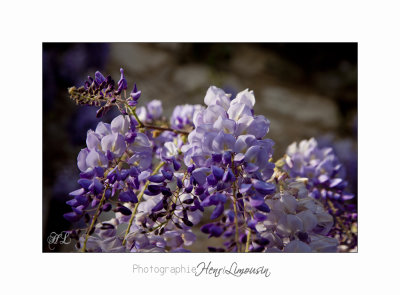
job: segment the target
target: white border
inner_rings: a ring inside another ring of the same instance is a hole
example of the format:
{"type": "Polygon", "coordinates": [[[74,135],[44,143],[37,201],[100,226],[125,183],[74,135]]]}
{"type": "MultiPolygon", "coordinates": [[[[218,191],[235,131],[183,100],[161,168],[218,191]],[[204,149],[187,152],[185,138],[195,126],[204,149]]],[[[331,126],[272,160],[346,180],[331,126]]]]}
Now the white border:
{"type": "Polygon", "coordinates": [[[2,32],[1,59],[2,102],[1,113],[3,166],[1,170],[2,187],[2,238],[1,242],[3,294],[26,292],[44,294],[96,293],[103,294],[121,292],[137,293],[138,291],[159,294],[185,293],[202,294],[208,291],[235,294],[247,292],[313,294],[363,293],[367,291],[385,293],[396,288],[399,234],[397,229],[399,204],[398,188],[398,133],[399,65],[398,11],[391,1],[371,2],[365,1],[359,6],[353,1],[284,1],[259,5],[257,1],[201,1],[191,4],[187,1],[150,1],[143,3],[108,1],[71,1],[58,4],[53,1],[7,2],[2,9],[3,15],[0,21],[2,32]],[[41,156],[42,152],[41,139],[41,42],[46,41],[206,41],[213,42],[232,41],[251,42],[308,41],[359,41],[359,254],[307,254],[242,255],[228,254],[120,255],[41,254],[41,156]],[[265,265],[271,269],[270,278],[253,277],[249,279],[227,277],[213,278],[182,276],[134,276],[131,270],[134,263],[159,265],[195,263],[212,259],[216,265],[228,265],[234,261],[247,265],[265,265]]]}

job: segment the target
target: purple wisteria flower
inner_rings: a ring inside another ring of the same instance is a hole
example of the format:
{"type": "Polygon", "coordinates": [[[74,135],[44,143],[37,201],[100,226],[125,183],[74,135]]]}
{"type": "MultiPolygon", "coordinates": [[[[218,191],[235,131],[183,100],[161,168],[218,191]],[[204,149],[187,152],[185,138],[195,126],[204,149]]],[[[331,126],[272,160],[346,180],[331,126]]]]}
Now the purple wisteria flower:
{"type": "Polygon", "coordinates": [[[251,245],[260,251],[260,247],[269,252],[336,252],[338,242],[336,239],[326,236],[334,224],[332,216],[325,211],[322,204],[316,200],[308,196],[308,191],[302,182],[295,181],[290,178],[282,183],[284,190],[276,194],[271,198],[266,201],[271,210],[266,219],[257,217],[254,225],[257,231],[257,238],[251,245]]]}
{"type": "Polygon", "coordinates": [[[339,241],[348,243],[344,247],[354,248],[356,245],[355,231],[357,218],[356,207],[351,201],[354,197],[354,195],[346,191],[347,183],[345,179],[346,174],[344,166],[342,165],[331,147],[319,148],[316,140],[312,138],[309,140],[302,140],[299,144],[294,143],[289,146],[286,153],[284,169],[292,177],[306,178],[308,182],[307,186],[310,190],[310,196],[323,202],[327,211],[334,216],[336,222],[334,227],[330,233],[331,236],[338,236],[339,241]]]}
{"type": "MultiPolygon", "coordinates": [[[[136,178],[141,170],[148,169],[151,163],[151,157],[152,147],[150,142],[146,135],[142,133],[136,133],[135,127],[136,121],[132,118],[128,116],[118,115],[110,124],[101,122],[97,126],[95,131],[89,129],[86,141],[87,147],[81,150],[77,159],[77,165],[81,172],[81,178],[78,182],[81,188],[69,194],[74,198],[66,203],[72,206],[73,212],[64,215],[65,218],[72,221],[77,221],[85,214],[84,210],[97,206],[101,199],[103,194],[108,197],[114,195],[117,188],[133,195],[132,187],[117,181],[129,179],[132,181],[132,186],[138,186],[136,178]],[[125,157],[133,162],[131,169],[118,169],[118,167],[114,167],[114,163],[120,161],[122,157],[125,157]],[[131,134],[135,134],[133,141],[131,134]],[[136,154],[128,158],[132,153],[136,154]]],[[[131,198],[132,203],[137,199],[131,198]]]]}
{"type": "Polygon", "coordinates": [[[184,129],[188,126],[190,127],[194,127],[193,123],[193,119],[196,112],[204,110],[204,107],[200,105],[191,105],[187,104],[185,105],[179,105],[174,108],[170,121],[171,127],[177,129],[184,129]]]}
{"type": "Polygon", "coordinates": [[[137,106],[141,95],[135,84],[130,94],[126,98],[127,81],[121,68],[121,77],[116,85],[110,76],[105,77],[99,72],[95,73],[94,79],[90,77],[83,88],[70,88],[70,94],[78,103],[100,105],[98,113],[102,114],[115,105],[122,112],[109,123],[100,122],[95,129],[87,132],[86,145],[77,156],[77,165],[80,171],[79,187],[70,193],[71,199],[67,201],[72,211],[63,215],[67,220],[79,223],[78,229],[87,224],[86,230],[75,229],[70,232],[77,241],[77,248],[84,252],[189,252],[188,247],[195,245],[197,239],[195,227],[210,238],[218,238],[223,241],[219,247],[208,247],[210,252],[337,252],[340,242],[335,231],[337,211],[326,207],[324,200],[338,200],[342,202],[346,199],[344,173],[342,167],[330,149],[319,149],[314,139],[289,146],[284,165],[272,162],[274,141],[266,137],[270,127],[270,121],[262,115],[255,115],[254,108],[256,101],[253,91],[243,90],[234,97],[213,85],[207,90],[204,100],[206,107],[199,105],[180,105],[175,108],[170,119],[163,116],[162,101],[153,100],[143,107],[137,106]],[[108,212],[106,221],[102,212],[108,212]]]}
{"type": "Polygon", "coordinates": [[[306,177],[309,181],[311,186],[315,188],[313,192],[315,198],[327,198],[348,200],[352,198],[353,196],[344,192],[348,182],[345,179],[345,171],[344,167],[339,161],[337,157],[333,152],[333,149],[329,147],[325,148],[319,148],[317,142],[313,137],[309,140],[304,140],[299,143],[300,144],[294,143],[289,146],[286,153],[287,155],[285,159],[286,164],[285,167],[291,177],[306,177]]]}
{"type": "Polygon", "coordinates": [[[128,88],[128,84],[124,74],[124,70],[120,68],[121,76],[116,86],[115,81],[109,75],[106,77],[100,72],[96,70],[95,79],[88,75],[88,80],[85,81],[83,86],[78,88],[74,86],[68,89],[71,98],[78,104],[101,107],[97,110],[96,117],[98,118],[102,117],[114,106],[118,107],[119,111],[124,115],[131,113],[128,107],[134,107],[137,103],[142,91],[137,90],[136,83],[129,97],[126,97],[126,89],[128,88]]]}
{"type": "Polygon", "coordinates": [[[160,100],[152,100],[145,106],[147,107],[139,107],[137,110],[137,114],[140,120],[143,122],[151,123],[152,121],[161,119],[161,118],[163,111],[162,104],[160,100]]]}
{"type": "MultiPolygon", "coordinates": [[[[241,92],[232,100],[222,89],[212,86],[208,90],[204,100],[208,108],[195,111],[193,121],[195,129],[188,135],[188,143],[182,147],[186,166],[193,167],[191,183],[196,191],[200,193],[201,206],[205,207],[214,206],[210,219],[217,219],[221,216],[231,215],[234,211],[247,216],[233,218],[245,223],[252,221],[249,214],[244,211],[268,213],[270,209],[265,201],[265,197],[274,193],[276,189],[275,184],[267,181],[273,175],[274,164],[269,161],[272,155],[273,140],[264,138],[269,129],[269,121],[263,116],[254,117],[254,110],[255,98],[252,91],[245,90],[241,92]],[[228,208],[225,213],[225,203],[230,200],[228,208]],[[217,193],[223,191],[227,194],[217,193]]],[[[243,230],[238,230],[236,224],[224,225],[218,221],[203,228],[203,231],[211,236],[219,236],[223,234],[231,240],[226,247],[231,251],[238,251],[237,241],[232,242],[234,232],[239,231],[234,235],[243,234],[243,230]]]]}
{"type": "Polygon", "coordinates": [[[128,104],[131,106],[136,106],[141,95],[141,91],[137,89],[137,85],[135,84],[133,89],[130,94],[130,99],[129,97],[128,104]]]}

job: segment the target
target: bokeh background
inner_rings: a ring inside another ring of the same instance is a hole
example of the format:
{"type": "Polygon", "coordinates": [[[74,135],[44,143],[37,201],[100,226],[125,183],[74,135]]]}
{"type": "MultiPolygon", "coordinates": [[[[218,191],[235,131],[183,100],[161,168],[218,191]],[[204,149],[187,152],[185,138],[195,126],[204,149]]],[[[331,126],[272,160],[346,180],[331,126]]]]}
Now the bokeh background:
{"type": "MultiPolygon", "coordinates": [[[[269,137],[276,142],[274,154],[275,160],[283,155],[288,145],[294,141],[316,137],[321,146],[332,146],[346,167],[349,183],[349,191],[357,194],[357,43],[156,43],[43,43],[43,239],[43,252],[49,252],[47,238],[52,231],[58,233],[72,226],[61,216],[69,210],[65,202],[69,199],[68,193],[78,188],[79,171],[76,165],[76,157],[85,144],[87,130],[95,127],[99,120],[95,118],[96,108],[78,106],[68,97],[67,88],[73,86],[81,86],[88,76],[99,70],[105,75],[110,74],[118,81],[120,67],[124,68],[129,85],[135,82],[142,91],[141,104],[154,99],[162,100],[165,115],[170,115],[175,105],[189,103],[201,103],[209,86],[215,85],[234,95],[245,88],[254,90],[256,100],[255,113],[265,115],[271,122],[269,137]]],[[[73,250],[71,246],[56,245],[52,252],[73,250]]],[[[103,120],[110,122],[116,113],[109,112],[103,120]]],[[[207,239],[205,235],[198,239],[207,239]]]]}

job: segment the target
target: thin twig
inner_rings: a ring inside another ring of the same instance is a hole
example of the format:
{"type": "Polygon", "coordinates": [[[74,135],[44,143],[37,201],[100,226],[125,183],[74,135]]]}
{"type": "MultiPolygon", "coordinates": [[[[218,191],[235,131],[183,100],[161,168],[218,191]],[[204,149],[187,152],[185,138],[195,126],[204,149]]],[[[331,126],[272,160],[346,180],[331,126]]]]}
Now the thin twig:
{"type": "Polygon", "coordinates": [[[86,246],[88,239],[89,235],[90,237],[90,232],[91,232],[96,222],[101,210],[100,210],[104,202],[107,189],[108,189],[108,185],[106,185],[101,199],[96,211],[95,215],[94,215],[90,226],[87,230],[85,237],[84,244],[83,242],[82,252],[85,252],[86,250],[86,246]]]}
{"type": "MultiPolygon", "coordinates": [[[[129,222],[128,226],[126,230],[122,244],[125,245],[126,243],[126,238],[130,231],[131,226],[135,215],[137,211],[139,204],[144,194],[144,192],[147,188],[150,182],[151,181],[147,180],[144,186],[140,192],[138,196],[138,202],[136,203],[130,219],[129,222]]],[[[158,172],[165,163],[166,162],[160,162],[151,175],[154,175],[158,173],[158,172]]]]}

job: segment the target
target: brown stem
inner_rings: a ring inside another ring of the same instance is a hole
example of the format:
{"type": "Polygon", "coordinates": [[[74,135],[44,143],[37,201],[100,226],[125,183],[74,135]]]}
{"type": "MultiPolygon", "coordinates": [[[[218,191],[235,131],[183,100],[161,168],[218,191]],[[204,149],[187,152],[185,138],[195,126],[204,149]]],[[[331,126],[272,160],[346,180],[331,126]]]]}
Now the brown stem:
{"type": "Polygon", "coordinates": [[[190,132],[182,130],[178,130],[171,128],[165,127],[161,127],[155,126],[144,124],[143,127],[146,128],[156,130],[166,131],[170,131],[176,133],[185,134],[183,135],[188,135],[190,132]]]}
{"type": "Polygon", "coordinates": [[[240,252],[239,233],[238,215],[237,202],[237,184],[236,186],[237,172],[232,159],[232,166],[235,176],[235,180],[233,184],[233,200],[234,214],[235,216],[234,220],[235,224],[235,241],[237,249],[237,252],[240,252]]]}

